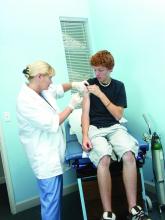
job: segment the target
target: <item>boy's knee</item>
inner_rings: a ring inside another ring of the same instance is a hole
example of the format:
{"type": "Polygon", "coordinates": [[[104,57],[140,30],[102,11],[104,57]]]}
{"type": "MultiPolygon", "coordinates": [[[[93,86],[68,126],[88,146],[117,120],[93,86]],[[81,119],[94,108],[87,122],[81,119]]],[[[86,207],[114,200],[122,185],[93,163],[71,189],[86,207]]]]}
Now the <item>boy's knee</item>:
{"type": "Polygon", "coordinates": [[[99,166],[106,167],[108,167],[109,169],[110,164],[110,160],[111,160],[109,155],[106,155],[104,156],[100,159],[99,166]]]}
{"type": "Polygon", "coordinates": [[[134,154],[130,151],[129,151],[125,153],[122,158],[123,162],[128,163],[126,162],[133,163],[135,162],[135,158],[134,154]]]}

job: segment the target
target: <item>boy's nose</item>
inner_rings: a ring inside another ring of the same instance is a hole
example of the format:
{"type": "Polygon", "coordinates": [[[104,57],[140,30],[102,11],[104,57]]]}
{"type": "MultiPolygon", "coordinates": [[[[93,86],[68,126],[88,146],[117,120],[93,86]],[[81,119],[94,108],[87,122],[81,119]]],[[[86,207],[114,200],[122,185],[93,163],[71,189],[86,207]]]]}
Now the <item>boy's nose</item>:
{"type": "Polygon", "coordinates": [[[95,72],[95,75],[98,76],[101,74],[99,72],[95,72]]]}

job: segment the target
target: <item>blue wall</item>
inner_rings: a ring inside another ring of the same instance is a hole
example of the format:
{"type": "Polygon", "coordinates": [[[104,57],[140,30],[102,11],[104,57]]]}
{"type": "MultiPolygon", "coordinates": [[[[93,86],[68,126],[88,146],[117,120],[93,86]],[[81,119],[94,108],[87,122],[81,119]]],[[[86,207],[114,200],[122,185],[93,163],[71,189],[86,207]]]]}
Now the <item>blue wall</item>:
{"type": "MultiPolygon", "coordinates": [[[[165,80],[165,67],[164,63],[165,57],[165,1],[161,0],[109,0],[100,1],[90,0],[91,24],[94,46],[94,50],[107,49],[111,51],[115,58],[115,68],[112,74],[112,77],[120,79],[125,83],[128,99],[128,108],[125,113],[132,131],[141,135],[147,131],[145,122],[142,117],[143,112],[147,115],[151,123],[153,130],[156,130],[161,136],[163,145],[165,146],[165,122],[164,118],[165,106],[164,96],[165,80]]],[[[151,165],[150,153],[145,168],[145,178],[150,181],[153,179],[151,165]]]]}
{"type": "MultiPolygon", "coordinates": [[[[35,179],[28,162],[23,148],[19,141],[15,107],[16,103],[16,98],[22,84],[25,80],[22,71],[27,64],[39,59],[46,61],[55,67],[57,73],[54,79],[54,83],[64,82],[68,81],[68,76],[62,39],[59,16],[72,17],[82,17],[87,18],[89,17],[87,1],[75,0],[71,0],[67,1],[63,0],[58,1],[44,0],[13,0],[7,0],[2,2],[0,11],[1,15],[1,21],[0,28],[1,32],[0,37],[0,58],[1,75],[0,86],[0,121],[2,125],[6,152],[7,154],[9,166],[16,203],[20,203],[25,200],[32,198],[38,195],[38,192],[35,179]],[[11,120],[10,122],[4,122],[4,112],[10,112],[11,120]]],[[[64,185],[67,186],[75,181],[75,176],[73,172],[69,171],[64,175],[64,185]]],[[[59,102],[61,109],[69,102],[69,93],[63,100],[59,102]]]]}
{"type": "MultiPolygon", "coordinates": [[[[55,67],[57,74],[54,80],[56,82],[63,82],[68,81],[68,77],[60,27],[59,16],[78,17],[89,18],[91,39],[94,52],[100,49],[107,49],[111,51],[115,58],[116,64],[112,77],[120,79],[125,83],[128,97],[128,108],[126,111],[126,117],[131,125],[131,129],[140,135],[147,130],[141,114],[146,113],[148,116],[154,129],[161,135],[163,145],[165,145],[165,126],[164,119],[165,105],[163,94],[165,83],[165,67],[164,63],[165,53],[165,4],[163,0],[106,0],[102,1],[98,0],[83,1],[79,0],[60,1],[42,0],[31,0],[27,1],[23,0],[6,0],[1,3],[0,14],[1,12],[0,37],[0,67],[1,71],[0,90],[0,120],[3,130],[5,144],[16,202],[19,203],[30,198],[38,195],[35,179],[27,160],[24,150],[19,142],[17,125],[15,107],[16,98],[24,79],[21,72],[25,65],[37,59],[45,60],[55,67]],[[11,122],[5,122],[3,113],[10,112],[11,118],[11,122]]],[[[152,181],[151,160],[150,156],[147,160],[145,176],[147,180],[152,181]]],[[[65,176],[64,182],[65,186],[70,184],[75,181],[74,173],[68,172],[65,176]]],[[[62,109],[68,101],[69,93],[63,102],[59,102],[62,109]]]]}

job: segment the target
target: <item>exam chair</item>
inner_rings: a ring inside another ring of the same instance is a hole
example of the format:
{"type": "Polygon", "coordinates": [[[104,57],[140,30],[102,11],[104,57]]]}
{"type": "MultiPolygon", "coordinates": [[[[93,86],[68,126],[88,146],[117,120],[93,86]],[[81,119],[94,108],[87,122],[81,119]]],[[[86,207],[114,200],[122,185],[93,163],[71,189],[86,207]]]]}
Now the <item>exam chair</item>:
{"type": "MultiPolygon", "coordinates": [[[[76,135],[72,130],[68,120],[65,124],[66,138],[66,142],[67,146],[66,151],[66,161],[76,172],[82,210],[83,220],[100,220],[102,213],[102,206],[100,198],[96,174],[97,171],[95,167],[88,157],[88,154],[82,151],[82,147],[81,146],[80,141],[76,135]]],[[[117,220],[126,220],[126,216],[128,215],[128,206],[124,186],[122,178],[122,162],[114,162],[110,164],[110,168],[112,179],[112,206],[113,210],[117,217],[117,220]]],[[[145,162],[146,153],[149,149],[149,145],[140,138],[137,137],[133,136],[138,140],[139,144],[139,151],[138,155],[136,159],[137,165],[137,171],[138,175],[137,182],[137,203],[142,206],[147,214],[149,209],[151,209],[151,203],[150,199],[146,194],[144,184],[143,172],[142,168],[145,162]]],[[[78,118],[76,117],[78,124],[78,118]]]]}

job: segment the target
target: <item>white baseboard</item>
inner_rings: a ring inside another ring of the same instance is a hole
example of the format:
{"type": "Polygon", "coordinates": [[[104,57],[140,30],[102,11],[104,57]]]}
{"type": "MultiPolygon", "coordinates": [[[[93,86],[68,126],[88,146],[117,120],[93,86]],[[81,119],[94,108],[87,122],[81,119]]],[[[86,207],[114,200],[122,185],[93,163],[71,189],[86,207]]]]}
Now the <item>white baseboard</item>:
{"type": "MultiPolygon", "coordinates": [[[[16,213],[12,213],[12,214],[16,214],[17,213],[25,210],[36,206],[40,204],[40,201],[38,196],[34,197],[28,200],[25,200],[21,202],[16,204],[16,213]]],[[[75,183],[64,187],[63,192],[63,196],[65,196],[78,190],[77,184],[75,183]]]]}
{"type": "Polygon", "coordinates": [[[23,211],[30,208],[34,207],[40,204],[40,201],[38,196],[34,197],[28,200],[25,200],[19,203],[16,203],[16,210],[15,208],[16,212],[16,213],[11,213],[14,214],[15,214],[19,212],[23,211]]]}
{"type": "MultiPolygon", "coordinates": [[[[25,201],[16,204],[16,213],[12,213],[14,214],[36,206],[40,204],[40,201],[38,196],[36,197],[34,197],[28,200],[23,200],[25,201]]],[[[65,196],[69,194],[77,191],[78,189],[77,183],[74,183],[70,185],[64,187],[63,192],[63,196],[65,196]]],[[[147,181],[145,181],[145,188],[148,192],[155,193],[155,188],[154,183],[147,181]]]]}
{"type": "Polygon", "coordinates": [[[63,192],[63,196],[65,196],[74,192],[78,191],[78,188],[77,183],[72,183],[74,184],[71,184],[67,186],[64,187],[63,192]]]}
{"type": "Polygon", "coordinates": [[[5,179],[5,177],[0,177],[0,184],[2,184],[6,182],[5,179]]]}
{"type": "Polygon", "coordinates": [[[146,181],[144,182],[145,186],[145,190],[154,194],[156,194],[155,185],[154,183],[149,181],[146,181]]]}

